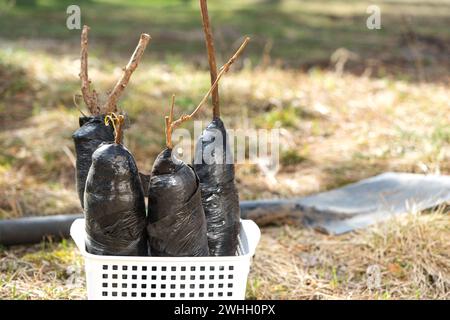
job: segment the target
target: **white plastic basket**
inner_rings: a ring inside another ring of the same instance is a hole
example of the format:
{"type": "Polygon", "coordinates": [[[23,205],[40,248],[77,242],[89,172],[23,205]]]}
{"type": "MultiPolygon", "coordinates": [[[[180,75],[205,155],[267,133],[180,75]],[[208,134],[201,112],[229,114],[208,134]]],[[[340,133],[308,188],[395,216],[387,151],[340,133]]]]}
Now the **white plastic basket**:
{"type": "Polygon", "coordinates": [[[241,232],[239,238],[238,256],[210,257],[149,257],[127,256],[101,256],[88,253],[85,248],[85,219],[76,219],[72,225],[70,233],[85,260],[87,295],[89,300],[110,299],[130,299],[143,300],[166,299],[234,299],[241,300],[245,299],[246,284],[252,257],[260,238],[260,231],[257,225],[251,220],[241,220],[241,232]]]}

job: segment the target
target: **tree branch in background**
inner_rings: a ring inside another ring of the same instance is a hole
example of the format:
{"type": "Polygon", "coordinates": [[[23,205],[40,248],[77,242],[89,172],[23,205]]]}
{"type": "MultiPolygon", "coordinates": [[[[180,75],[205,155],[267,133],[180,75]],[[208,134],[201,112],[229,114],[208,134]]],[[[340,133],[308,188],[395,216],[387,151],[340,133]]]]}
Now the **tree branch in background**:
{"type": "MultiPolygon", "coordinates": [[[[207,50],[211,81],[211,86],[216,81],[217,75],[217,68],[215,56],[215,53],[213,36],[209,19],[207,4],[207,0],[200,0],[201,13],[202,17],[203,28],[205,36],[205,41],[207,50]]],[[[220,112],[219,91],[217,86],[212,92],[213,118],[220,117],[220,112]]]]}
{"type": "Polygon", "coordinates": [[[127,65],[124,69],[124,73],[117,83],[108,97],[107,101],[101,108],[104,113],[108,113],[117,111],[117,101],[127,85],[132,74],[137,67],[144,52],[147,45],[152,38],[147,34],[141,34],[139,42],[131,58],[127,65]]]}

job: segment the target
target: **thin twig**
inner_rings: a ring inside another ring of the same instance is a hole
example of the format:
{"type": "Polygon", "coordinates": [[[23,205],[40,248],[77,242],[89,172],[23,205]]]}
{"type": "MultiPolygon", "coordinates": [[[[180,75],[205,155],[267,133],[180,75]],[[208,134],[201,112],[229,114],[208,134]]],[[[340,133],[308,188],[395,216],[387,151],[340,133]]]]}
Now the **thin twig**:
{"type": "Polygon", "coordinates": [[[81,36],[81,67],[79,76],[81,80],[81,89],[84,101],[89,110],[93,114],[98,114],[99,110],[97,100],[97,96],[95,91],[93,92],[90,91],[90,81],[88,75],[88,34],[90,28],[84,24],[81,36]]]}
{"type": "Polygon", "coordinates": [[[166,116],[165,118],[166,132],[166,146],[170,149],[172,149],[172,127],[171,125],[173,121],[174,108],[175,102],[175,95],[172,95],[172,101],[171,108],[169,116],[166,116]]]}
{"type": "Polygon", "coordinates": [[[75,106],[82,115],[82,116],[86,117],[86,116],[79,106],[76,99],[79,97],[80,97],[82,96],[78,94],[74,94],[76,95],[73,95],[73,102],[75,106]]]}
{"type": "Polygon", "coordinates": [[[169,119],[169,116],[165,116],[165,125],[166,143],[166,147],[170,149],[172,149],[173,145],[172,146],[171,133],[171,127],[169,119]]]}
{"type": "Polygon", "coordinates": [[[230,66],[233,64],[243,51],[246,46],[250,40],[250,38],[246,37],[244,41],[240,47],[236,52],[224,66],[222,66],[216,80],[209,90],[205,95],[194,111],[189,115],[185,115],[183,116],[179,119],[173,122],[174,127],[194,117],[207,100],[212,91],[216,88],[222,76],[229,71],[230,66]]]}
{"type": "MultiPolygon", "coordinates": [[[[203,28],[205,36],[205,41],[208,55],[208,59],[209,67],[210,71],[211,85],[216,81],[217,75],[217,69],[214,44],[213,35],[209,19],[207,4],[207,0],[200,0],[201,13],[202,17],[203,28]]],[[[217,86],[212,92],[213,118],[220,117],[220,113],[219,90],[217,86]]]]}
{"type": "Polygon", "coordinates": [[[109,113],[111,114],[106,115],[104,121],[107,126],[110,124],[112,125],[114,130],[115,136],[115,143],[118,144],[122,144],[123,133],[123,129],[125,118],[122,114],[117,115],[113,112],[109,113]]]}
{"type": "MultiPolygon", "coordinates": [[[[218,75],[215,81],[203,98],[193,112],[189,115],[183,115],[178,119],[174,121],[168,117],[165,118],[166,124],[166,134],[172,135],[171,134],[175,128],[194,117],[201,108],[205,103],[211,94],[211,93],[218,85],[219,81],[224,74],[228,72],[231,66],[237,59],[241,54],[250,40],[247,36],[244,41],[239,48],[226,64],[221,67],[218,75]]],[[[170,149],[172,148],[171,141],[171,137],[166,137],[166,143],[168,148],[170,149]]],[[[172,110],[174,103],[174,98],[173,96],[172,105],[172,110]]],[[[172,112],[171,112],[173,117],[173,110],[172,112]]]]}
{"type": "Polygon", "coordinates": [[[149,42],[151,38],[148,34],[141,34],[139,42],[136,48],[127,65],[124,69],[124,73],[115,86],[109,96],[106,103],[102,107],[102,111],[105,113],[114,112],[118,110],[116,105],[119,98],[122,93],[127,85],[132,74],[137,67],[146,47],[149,42]]]}

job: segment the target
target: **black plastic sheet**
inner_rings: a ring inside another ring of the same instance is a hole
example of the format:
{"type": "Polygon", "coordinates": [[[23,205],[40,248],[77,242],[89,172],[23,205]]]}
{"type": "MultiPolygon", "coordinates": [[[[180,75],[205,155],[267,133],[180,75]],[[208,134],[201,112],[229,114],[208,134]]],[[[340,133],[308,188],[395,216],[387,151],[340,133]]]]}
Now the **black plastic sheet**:
{"type": "Polygon", "coordinates": [[[154,163],[148,191],[149,197],[148,211],[149,223],[147,228],[149,239],[151,255],[156,256],[209,256],[205,215],[202,207],[200,191],[198,178],[192,168],[180,160],[173,157],[171,149],[166,149],[158,155],[154,163]]]}
{"type": "Polygon", "coordinates": [[[228,136],[223,123],[219,118],[215,118],[207,127],[199,138],[196,147],[194,162],[194,168],[199,178],[203,205],[207,222],[207,231],[210,255],[215,256],[230,256],[235,255],[238,244],[238,237],[240,230],[240,213],[238,192],[235,185],[234,174],[234,165],[231,151],[227,142],[228,136]]]}
{"type": "Polygon", "coordinates": [[[86,221],[86,248],[89,253],[100,255],[115,255],[148,256],[147,238],[145,230],[147,222],[144,195],[137,167],[134,159],[130,152],[122,145],[113,143],[104,143],[93,153],[92,164],[87,177],[84,199],[84,209],[86,221]]]}
{"type": "Polygon", "coordinates": [[[106,126],[104,123],[104,116],[97,115],[99,116],[79,117],[79,123],[80,127],[72,136],[75,144],[76,158],[76,186],[81,205],[83,207],[85,183],[92,160],[92,155],[102,142],[114,142],[114,134],[112,126],[106,126]]]}

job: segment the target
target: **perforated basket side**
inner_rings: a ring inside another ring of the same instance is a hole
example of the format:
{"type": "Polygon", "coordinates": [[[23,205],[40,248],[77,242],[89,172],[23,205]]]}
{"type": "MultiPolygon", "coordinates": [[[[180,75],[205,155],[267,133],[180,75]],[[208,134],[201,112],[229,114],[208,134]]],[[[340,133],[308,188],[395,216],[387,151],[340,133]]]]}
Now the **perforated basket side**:
{"type": "Polygon", "coordinates": [[[234,263],[228,264],[219,262],[210,264],[193,262],[170,264],[171,263],[119,264],[115,263],[111,264],[95,265],[96,270],[87,277],[88,299],[244,299],[249,263],[245,261],[238,264],[234,263]],[[102,268],[100,273],[98,267],[102,268]]]}

